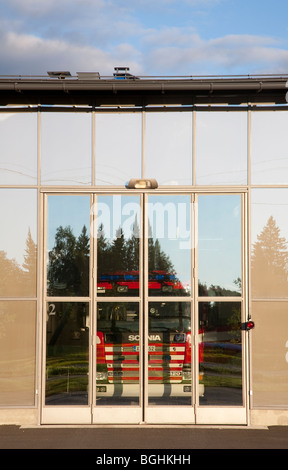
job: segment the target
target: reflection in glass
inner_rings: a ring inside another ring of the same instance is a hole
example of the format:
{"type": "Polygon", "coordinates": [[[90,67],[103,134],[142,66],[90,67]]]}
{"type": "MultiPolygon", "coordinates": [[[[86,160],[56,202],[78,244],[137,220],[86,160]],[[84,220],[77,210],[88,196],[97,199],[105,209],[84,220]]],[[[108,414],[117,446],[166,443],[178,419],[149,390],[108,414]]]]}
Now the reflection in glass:
{"type": "Polygon", "coordinates": [[[88,405],[89,357],[89,304],[85,303],[57,303],[47,303],[46,364],[46,405],[88,405]]]}
{"type": "Polygon", "coordinates": [[[166,405],[190,405],[192,396],[191,351],[191,306],[189,302],[149,302],[148,345],[148,394],[149,404],[166,405]]]}
{"type": "Polygon", "coordinates": [[[19,114],[5,113],[1,113],[0,120],[0,137],[1,143],[0,166],[0,184],[9,185],[32,185],[37,184],[37,113],[23,113],[19,114]]]}
{"type": "Polygon", "coordinates": [[[200,365],[200,371],[202,374],[205,391],[204,395],[204,399],[200,399],[200,405],[237,406],[242,405],[242,350],[241,327],[241,302],[199,302],[199,331],[202,335],[203,351],[203,361],[200,365]]]}
{"type": "Polygon", "coordinates": [[[48,197],[48,211],[47,249],[48,253],[47,260],[47,292],[49,296],[89,296],[89,264],[90,242],[89,236],[90,214],[90,196],[51,196],[48,197]]]}
{"type": "Polygon", "coordinates": [[[88,185],[92,183],[92,162],[91,157],[92,153],[91,122],[91,115],[87,114],[73,113],[42,113],[41,119],[42,123],[42,151],[41,174],[41,183],[47,185],[88,185]]]}
{"type": "Polygon", "coordinates": [[[98,303],[97,308],[97,338],[96,395],[97,405],[121,406],[138,405],[140,396],[139,379],[141,373],[139,369],[140,356],[139,329],[139,304],[122,302],[120,303],[98,303]]]}
{"type": "Polygon", "coordinates": [[[199,226],[198,239],[199,285],[199,296],[239,296],[241,293],[241,195],[201,195],[198,198],[198,222],[199,226]]]}
{"type": "Polygon", "coordinates": [[[0,242],[0,270],[1,274],[0,291],[0,297],[36,297],[36,288],[37,236],[37,191],[29,189],[0,189],[0,213],[1,219],[0,242]]]}
{"type": "Polygon", "coordinates": [[[247,184],[247,113],[243,112],[234,113],[224,112],[203,112],[197,113],[196,126],[196,184],[201,185],[240,185],[247,184]]]}
{"type": "Polygon", "coordinates": [[[0,301],[0,406],[34,406],[35,384],[35,360],[36,342],[36,302],[20,300],[22,301],[0,301]]]}
{"type": "Polygon", "coordinates": [[[148,203],[148,246],[149,296],[181,296],[190,295],[191,291],[191,210],[190,196],[183,195],[170,195],[168,196],[149,196],[148,203]]]}
{"type": "Polygon", "coordinates": [[[287,184],[288,174],[287,134],[288,116],[288,112],[251,112],[251,180],[252,184],[287,184]]]}
{"type": "Polygon", "coordinates": [[[253,332],[252,365],[252,373],[253,406],[258,407],[269,408],[274,407],[287,408],[288,402],[288,376],[287,372],[288,362],[288,318],[287,314],[288,308],[288,302],[278,301],[258,302],[253,302],[252,308],[253,314],[253,320],[256,326],[253,332]]]}
{"type": "Polygon", "coordinates": [[[145,163],[146,173],[145,177],[150,178],[155,178],[160,185],[192,185],[192,113],[188,112],[179,113],[150,113],[146,112],[145,151],[145,163]]]}
{"type": "Polygon", "coordinates": [[[93,210],[97,227],[97,292],[99,296],[139,296],[139,259],[140,237],[140,200],[139,196],[115,196],[99,196],[93,210]]]}
{"type": "Polygon", "coordinates": [[[142,122],[141,113],[114,113],[110,114],[96,114],[95,121],[95,133],[96,137],[95,144],[95,155],[96,161],[95,166],[96,170],[95,179],[96,185],[119,185],[124,186],[132,177],[141,177],[142,122]]]}
{"type": "Polygon", "coordinates": [[[255,298],[279,298],[288,297],[288,236],[287,213],[287,205],[282,202],[287,200],[287,189],[256,189],[252,190],[251,211],[252,216],[251,235],[251,270],[252,296],[255,298]]]}

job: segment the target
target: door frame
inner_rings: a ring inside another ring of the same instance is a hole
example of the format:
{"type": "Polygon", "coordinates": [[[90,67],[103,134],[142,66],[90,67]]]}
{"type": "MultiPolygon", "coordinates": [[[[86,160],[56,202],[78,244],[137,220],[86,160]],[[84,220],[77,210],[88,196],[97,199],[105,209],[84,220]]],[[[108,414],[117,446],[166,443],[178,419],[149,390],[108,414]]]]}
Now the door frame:
{"type": "MultiPolygon", "coordinates": [[[[198,229],[197,197],[202,194],[237,194],[241,195],[242,281],[242,321],[246,321],[248,317],[248,230],[247,191],[242,189],[208,190],[201,190],[188,188],[174,189],[157,189],[157,192],[141,190],[126,191],[122,189],[108,190],[67,191],[49,188],[42,191],[43,252],[41,256],[43,260],[41,268],[42,286],[42,343],[41,403],[40,418],[41,424],[137,424],[145,422],[147,424],[202,424],[245,425],[249,423],[248,411],[249,407],[249,353],[248,336],[246,332],[242,332],[242,383],[243,407],[207,407],[199,406],[198,393],[198,364],[197,360],[198,340],[195,333],[198,329],[198,308],[199,302],[198,293],[198,266],[197,249],[191,256],[192,261],[191,296],[182,300],[191,302],[191,318],[193,330],[193,338],[194,358],[192,362],[192,377],[194,402],[189,407],[183,406],[173,407],[159,406],[148,407],[147,388],[141,385],[140,406],[129,406],[129,414],[126,407],[100,407],[94,406],[96,395],[96,379],[93,367],[96,348],[95,340],[96,336],[96,288],[97,280],[95,274],[94,266],[90,262],[90,295],[85,301],[89,302],[91,326],[91,333],[89,337],[89,391],[91,398],[91,403],[86,406],[45,406],[46,336],[46,306],[49,299],[46,295],[47,237],[47,199],[49,195],[90,195],[90,209],[97,195],[140,195],[142,219],[141,224],[147,224],[148,217],[144,214],[148,195],[169,195],[186,194],[191,196],[191,220],[192,236],[197,237],[198,229]]],[[[140,262],[144,273],[148,262],[146,237],[147,227],[143,226],[142,231],[140,254],[140,262]]],[[[148,363],[148,320],[142,325],[142,315],[139,315],[140,325],[140,332],[143,332],[146,339],[145,356],[142,352],[140,362],[140,367],[148,363]]],[[[147,316],[148,292],[140,293],[137,301],[147,316]]],[[[97,242],[93,241],[90,245],[90,259],[96,259],[95,247],[97,242]]],[[[84,298],[74,297],[73,301],[84,301],[84,298]]],[[[148,384],[146,366],[145,380],[148,384]]],[[[64,301],[62,297],[53,301],[64,301]]],[[[197,238],[193,243],[197,246],[197,238]]]]}

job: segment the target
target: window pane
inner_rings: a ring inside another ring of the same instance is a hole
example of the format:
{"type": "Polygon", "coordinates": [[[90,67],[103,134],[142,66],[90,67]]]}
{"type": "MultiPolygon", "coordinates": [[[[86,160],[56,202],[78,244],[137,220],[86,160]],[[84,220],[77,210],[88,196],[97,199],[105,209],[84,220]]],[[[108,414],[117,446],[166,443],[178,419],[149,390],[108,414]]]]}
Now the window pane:
{"type": "Polygon", "coordinates": [[[0,242],[0,270],[1,274],[0,291],[0,297],[36,297],[36,264],[37,242],[37,191],[28,189],[23,190],[19,189],[0,189],[0,215],[1,219],[0,242]]]}
{"type": "Polygon", "coordinates": [[[141,353],[140,349],[139,332],[139,304],[123,302],[119,303],[98,303],[97,308],[97,366],[96,379],[97,383],[96,392],[97,401],[96,406],[122,406],[139,405],[140,391],[140,378],[143,374],[140,370],[140,362],[139,358],[141,353]]]}
{"type": "Polygon", "coordinates": [[[1,142],[0,163],[0,184],[7,185],[26,185],[37,184],[37,113],[12,114],[0,113],[0,138],[1,142]]]}
{"type": "Polygon", "coordinates": [[[96,125],[96,172],[95,181],[97,185],[124,185],[132,178],[141,177],[142,134],[142,117],[140,113],[134,114],[128,114],[122,113],[120,114],[97,114],[95,119],[96,125]]]}
{"type": "Polygon", "coordinates": [[[191,203],[190,196],[184,195],[172,195],[168,196],[160,195],[158,196],[149,196],[148,203],[148,258],[149,280],[148,284],[150,296],[181,296],[190,295],[191,291],[191,203]]]}
{"type": "Polygon", "coordinates": [[[48,219],[47,242],[47,291],[49,296],[89,296],[89,274],[90,240],[89,236],[90,230],[90,196],[54,196],[50,195],[48,198],[48,219]]]}
{"type": "Polygon", "coordinates": [[[251,180],[252,184],[287,184],[288,174],[288,157],[287,142],[288,112],[253,112],[251,119],[251,180]]]}
{"type": "Polygon", "coordinates": [[[147,178],[154,178],[162,185],[192,185],[192,113],[185,112],[181,113],[170,113],[146,113],[146,130],[145,135],[146,139],[145,148],[145,165],[147,178]]]}
{"type": "Polygon", "coordinates": [[[139,268],[141,224],[140,215],[140,196],[115,196],[98,196],[97,201],[93,208],[94,221],[97,226],[94,231],[97,233],[97,292],[99,296],[139,296],[139,268]]]}
{"type": "Polygon", "coordinates": [[[198,236],[199,296],[236,296],[241,294],[241,195],[199,195],[198,200],[198,236]]]}
{"type": "Polygon", "coordinates": [[[252,292],[253,298],[269,298],[288,297],[288,236],[287,207],[288,189],[254,189],[251,193],[251,270],[252,292]]]}
{"type": "Polygon", "coordinates": [[[88,405],[89,355],[89,304],[83,303],[59,303],[49,303],[47,306],[47,318],[46,377],[46,405],[88,405]]]}
{"type": "Polygon", "coordinates": [[[196,122],[196,184],[201,185],[238,185],[247,184],[247,114],[244,112],[212,112],[208,113],[204,112],[198,112],[196,122]]]}
{"type": "Polygon", "coordinates": [[[204,385],[204,399],[200,399],[200,404],[207,406],[241,406],[243,402],[242,389],[242,346],[241,323],[241,302],[215,302],[205,303],[199,302],[199,334],[202,347],[199,360],[200,370],[200,380],[204,385]]]}
{"type": "Polygon", "coordinates": [[[253,302],[252,318],[255,323],[255,329],[252,336],[252,375],[253,407],[280,407],[287,408],[288,402],[288,376],[287,372],[288,364],[288,318],[287,314],[288,308],[288,302],[253,302]]]}
{"type": "Polygon", "coordinates": [[[194,349],[191,346],[191,306],[190,302],[149,302],[148,333],[148,397],[149,405],[187,406],[191,405],[192,377],[191,364],[194,360],[193,353],[194,349]]]}
{"type": "Polygon", "coordinates": [[[41,183],[47,185],[88,185],[92,183],[91,176],[92,162],[91,157],[92,153],[91,138],[91,115],[74,113],[68,114],[64,113],[42,113],[41,121],[42,123],[42,139],[41,137],[42,146],[41,183]]]}
{"type": "Polygon", "coordinates": [[[35,358],[36,336],[36,303],[28,301],[0,301],[0,406],[34,405],[35,381],[35,358]]]}

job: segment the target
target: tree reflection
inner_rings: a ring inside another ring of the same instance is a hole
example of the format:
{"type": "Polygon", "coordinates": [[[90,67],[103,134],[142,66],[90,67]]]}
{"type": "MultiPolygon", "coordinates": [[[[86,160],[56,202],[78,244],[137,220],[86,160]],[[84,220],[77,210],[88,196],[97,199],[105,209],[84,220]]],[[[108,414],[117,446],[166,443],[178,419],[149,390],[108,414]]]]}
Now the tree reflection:
{"type": "Polygon", "coordinates": [[[64,227],[60,226],[56,229],[54,248],[49,253],[47,276],[48,295],[85,296],[89,296],[89,264],[90,242],[86,226],[84,225],[81,233],[78,238],[74,235],[71,226],[64,227]]]}
{"type": "Polygon", "coordinates": [[[33,240],[29,229],[26,241],[26,246],[24,254],[24,261],[22,266],[13,258],[11,259],[7,257],[7,253],[3,250],[0,251],[0,270],[1,274],[0,291],[0,297],[36,297],[36,277],[37,245],[33,240]]]}
{"type": "Polygon", "coordinates": [[[287,296],[288,286],[287,280],[288,268],[288,259],[287,240],[280,236],[280,231],[273,216],[270,216],[261,233],[257,236],[257,240],[252,247],[251,267],[252,283],[252,295],[255,297],[278,297],[287,296]]]}
{"type": "MultiPolygon", "coordinates": [[[[130,295],[139,295],[139,257],[140,249],[139,226],[136,217],[130,237],[126,236],[120,226],[113,239],[106,238],[103,223],[99,226],[97,236],[97,286],[99,295],[117,295],[121,294],[130,295]]],[[[89,271],[90,241],[85,224],[79,237],[74,236],[71,226],[60,226],[56,229],[54,245],[48,256],[47,281],[49,296],[89,296],[89,271]]],[[[168,295],[186,295],[183,286],[177,278],[173,264],[167,254],[162,250],[159,240],[148,237],[149,287],[154,288],[153,295],[157,295],[165,292],[168,295]]]]}

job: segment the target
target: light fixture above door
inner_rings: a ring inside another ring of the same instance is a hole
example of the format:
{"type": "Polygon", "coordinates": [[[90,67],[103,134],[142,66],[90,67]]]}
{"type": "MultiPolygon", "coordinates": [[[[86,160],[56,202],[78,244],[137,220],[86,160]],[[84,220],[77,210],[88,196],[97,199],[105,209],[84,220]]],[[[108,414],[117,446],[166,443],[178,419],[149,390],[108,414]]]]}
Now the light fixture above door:
{"type": "Polygon", "coordinates": [[[130,179],[128,183],[126,184],[126,188],[131,189],[156,189],[158,186],[158,182],[154,179],[130,179]]]}

